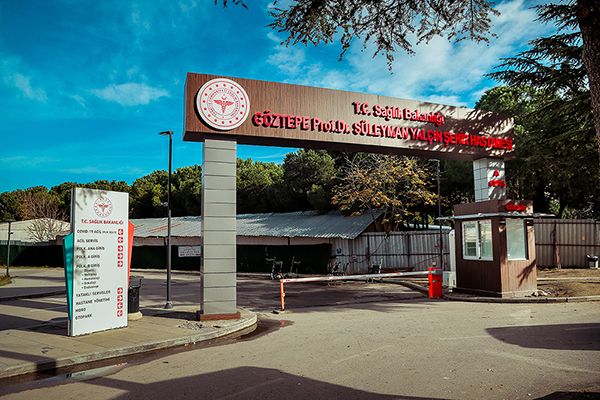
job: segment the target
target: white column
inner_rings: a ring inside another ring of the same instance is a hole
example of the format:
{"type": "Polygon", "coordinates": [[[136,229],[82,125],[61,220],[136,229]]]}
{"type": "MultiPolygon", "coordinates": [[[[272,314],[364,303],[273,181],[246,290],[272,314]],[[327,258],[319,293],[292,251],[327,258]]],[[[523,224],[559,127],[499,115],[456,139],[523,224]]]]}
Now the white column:
{"type": "Polygon", "coordinates": [[[499,200],[506,199],[506,188],[505,184],[506,180],[505,175],[505,164],[503,159],[497,158],[482,158],[473,161],[473,166],[475,189],[475,201],[499,200]]]}
{"type": "Polygon", "coordinates": [[[236,302],[236,139],[228,137],[207,134],[204,141],[202,175],[202,225],[201,308],[200,313],[204,315],[217,314],[230,314],[237,313],[236,302]]]}

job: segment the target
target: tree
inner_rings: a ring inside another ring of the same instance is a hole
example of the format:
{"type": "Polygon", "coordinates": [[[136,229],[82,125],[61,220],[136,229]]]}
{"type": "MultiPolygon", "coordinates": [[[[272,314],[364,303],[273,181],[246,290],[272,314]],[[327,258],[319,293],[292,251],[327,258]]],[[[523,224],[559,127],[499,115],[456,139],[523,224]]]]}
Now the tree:
{"type": "Polygon", "coordinates": [[[274,163],[266,163],[249,159],[243,159],[237,158],[237,214],[273,212],[275,208],[272,201],[272,187],[275,185],[281,185],[283,181],[283,167],[274,163]]]}
{"type": "MultiPolygon", "coordinates": [[[[539,90],[543,90],[555,96],[538,115],[543,114],[553,117],[558,116],[554,122],[559,123],[563,134],[583,140],[595,148],[596,160],[600,154],[600,11],[595,0],[572,0],[562,4],[547,4],[536,7],[539,20],[545,23],[555,23],[558,29],[556,34],[531,41],[529,49],[511,58],[503,59],[503,63],[496,68],[500,70],[488,75],[512,86],[521,85],[529,85],[539,90]]],[[[596,180],[600,179],[600,170],[596,168],[596,180]]],[[[572,141],[576,148],[578,142],[572,141]]]]}
{"type": "MultiPolygon", "coordinates": [[[[202,169],[201,165],[196,164],[192,166],[177,168],[172,177],[172,213],[176,216],[201,216],[202,177],[202,169]]],[[[167,183],[167,191],[168,189],[168,181],[167,183]]],[[[166,197],[163,201],[167,201],[166,197]]]]}
{"type": "Polygon", "coordinates": [[[3,221],[11,219],[17,219],[18,216],[22,214],[22,205],[20,201],[17,197],[14,192],[4,192],[0,194],[0,221],[3,221]]]}
{"type": "Polygon", "coordinates": [[[573,98],[564,92],[560,95],[548,89],[538,89],[522,84],[510,87],[500,86],[487,91],[475,107],[480,109],[511,114],[515,116],[515,138],[516,158],[507,162],[507,184],[510,198],[534,200],[535,211],[556,213],[559,217],[564,217],[567,210],[593,209],[593,204],[598,194],[597,176],[599,167],[589,101],[582,101],[580,97],[573,98]]]}
{"type": "Polygon", "coordinates": [[[45,187],[41,186],[36,186],[23,191],[23,190],[16,191],[16,197],[18,197],[22,205],[22,213],[19,219],[26,220],[32,220],[27,229],[29,237],[35,241],[45,241],[54,240],[59,233],[63,233],[64,222],[68,220],[68,215],[61,207],[56,198],[49,193],[45,187]]]}
{"type": "Polygon", "coordinates": [[[341,210],[351,210],[353,215],[358,215],[368,210],[375,222],[378,230],[387,232],[396,231],[401,226],[418,219],[416,207],[435,205],[438,196],[430,191],[431,183],[433,177],[431,172],[419,159],[402,156],[378,155],[372,155],[368,157],[356,157],[352,160],[348,160],[340,175],[341,183],[335,186],[333,190],[333,203],[339,205],[341,210]],[[383,209],[384,213],[381,226],[376,222],[376,209],[383,209]]]}
{"type": "Polygon", "coordinates": [[[163,217],[167,215],[167,208],[158,204],[166,201],[168,188],[168,171],[160,170],[162,171],[155,171],[145,176],[134,181],[131,187],[130,194],[130,218],[142,218],[163,217]]]}
{"type": "Polygon", "coordinates": [[[372,39],[376,47],[374,55],[384,54],[390,67],[394,59],[393,54],[399,50],[413,54],[411,39],[414,35],[416,44],[429,41],[436,36],[443,36],[456,43],[465,39],[488,42],[490,27],[490,15],[499,15],[498,11],[492,8],[493,2],[484,0],[431,1],[425,0],[384,0],[380,1],[364,0],[295,0],[287,9],[275,8],[269,14],[275,21],[269,25],[272,29],[288,34],[287,39],[282,44],[288,45],[305,44],[329,44],[334,42],[337,34],[341,33],[342,58],[355,38],[363,40],[364,49],[372,39]]]}
{"type": "Polygon", "coordinates": [[[333,186],[336,173],[333,159],[323,150],[309,150],[301,149],[296,152],[287,154],[282,165],[283,171],[283,181],[272,187],[272,197],[275,205],[281,211],[293,211],[316,210],[320,212],[325,212],[331,209],[330,191],[333,186]]]}

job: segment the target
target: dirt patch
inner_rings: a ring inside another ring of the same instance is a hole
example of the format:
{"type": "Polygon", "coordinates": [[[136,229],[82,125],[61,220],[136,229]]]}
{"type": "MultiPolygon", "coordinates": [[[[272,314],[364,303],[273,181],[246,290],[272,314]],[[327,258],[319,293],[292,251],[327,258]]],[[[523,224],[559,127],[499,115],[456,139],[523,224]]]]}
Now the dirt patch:
{"type": "Polygon", "coordinates": [[[538,289],[544,291],[548,297],[573,297],[596,296],[600,296],[600,269],[564,269],[558,270],[538,269],[537,273],[538,281],[537,283],[538,289]]]}

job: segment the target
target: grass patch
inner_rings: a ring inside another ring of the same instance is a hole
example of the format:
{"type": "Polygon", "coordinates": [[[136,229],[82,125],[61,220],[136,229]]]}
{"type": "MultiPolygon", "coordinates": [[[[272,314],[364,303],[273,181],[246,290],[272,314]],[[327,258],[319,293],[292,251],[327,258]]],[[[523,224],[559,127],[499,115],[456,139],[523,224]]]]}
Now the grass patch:
{"type": "Polygon", "coordinates": [[[11,277],[4,275],[0,277],[0,286],[3,286],[7,284],[11,283],[11,277]]]}

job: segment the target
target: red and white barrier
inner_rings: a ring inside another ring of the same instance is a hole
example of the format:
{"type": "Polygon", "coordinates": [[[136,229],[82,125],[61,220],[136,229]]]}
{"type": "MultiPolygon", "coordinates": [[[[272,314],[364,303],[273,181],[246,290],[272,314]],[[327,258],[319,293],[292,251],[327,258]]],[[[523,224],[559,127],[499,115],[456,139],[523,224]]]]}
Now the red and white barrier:
{"type": "Polygon", "coordinates": [[[428,271],[406,272],[372,274],[338,276],[324,276],[300,278],[286,278],[280,280],[281,311],[285,311],[285,304],[284,299],[285,295],[284,288],[284,283],[292,283],[328,281],[347,280],[362,280],[410,276],[423,276],[427,275],[429,278],[429,298],[437,298],[442,297],[442,271],[441,267],[429,267],[428,271]]]}

